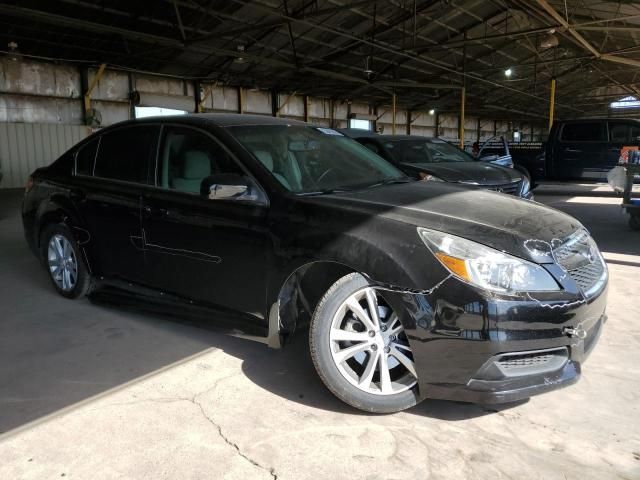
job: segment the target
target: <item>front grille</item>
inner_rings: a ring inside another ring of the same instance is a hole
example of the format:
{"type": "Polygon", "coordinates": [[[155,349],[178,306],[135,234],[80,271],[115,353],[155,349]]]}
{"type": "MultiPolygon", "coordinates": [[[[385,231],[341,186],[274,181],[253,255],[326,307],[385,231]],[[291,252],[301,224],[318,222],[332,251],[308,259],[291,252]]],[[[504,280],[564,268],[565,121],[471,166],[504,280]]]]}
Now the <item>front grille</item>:
{"type": "Polygon", "coordinates": [[[497,185],[492,185],[486,186],[487,189],[507,194],[516,195],[519,193],[520,187],[520,181],[515,182],[497,185]]]}
{"type": "Polygon", "coordinates": [[[601,256],[595,244],[585,230],[580,230],[569,237],[557,247],[553,251],[556,262],[563,268],[576,283],[583,293],[587,294],[603,280],[606,274],[606,268],[601,256]]]}
{"type": "Polygon", "coordinates": [[[583,266],[570,271],[569,272],[570,275],[579,287],[584,291],[588,291],[602,276],[604,271],[604,267],[601,261],[596,260],[592,263],[583,266]]]}

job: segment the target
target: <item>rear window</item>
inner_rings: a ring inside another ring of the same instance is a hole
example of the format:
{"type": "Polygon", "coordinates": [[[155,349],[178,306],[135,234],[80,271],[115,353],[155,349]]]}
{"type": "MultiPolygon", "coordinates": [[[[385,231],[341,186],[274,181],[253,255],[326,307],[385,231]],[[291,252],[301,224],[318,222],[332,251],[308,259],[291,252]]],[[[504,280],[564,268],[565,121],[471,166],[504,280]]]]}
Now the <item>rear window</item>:
{"type": "Polygon", "coordinates": [[[630,133],[630,125],[626,123],[609,122],[609,140],[612,142],[625,142],[629,141],[630,133]]]}
{"type": "Polygon", "coordinates": [[[562,132],[561,141],[574,142],[602,141],[604,140],[603,129],[603,124],[599,122],[587,122],[583,123],[570,123],[564,125],[562,132]]]}
{"type": "Polygon", "coordinates": [[[99,138],[95,138],[80,148],[76,156],[76,165],[75,169],[76,175],[82,175],[89,176],[93,174],[94,164],[99,142],[99,138]]]}
{"type": "Polygon", "coordinates": [[[103,134],[101,138],[98,153],[95,164],[94,175],[98,177],[137,183],[150,183],[149,168],[155,152],[158,131],[158,127],[150,125],[148,126],[135,126],[121,129],[103,134]]]}

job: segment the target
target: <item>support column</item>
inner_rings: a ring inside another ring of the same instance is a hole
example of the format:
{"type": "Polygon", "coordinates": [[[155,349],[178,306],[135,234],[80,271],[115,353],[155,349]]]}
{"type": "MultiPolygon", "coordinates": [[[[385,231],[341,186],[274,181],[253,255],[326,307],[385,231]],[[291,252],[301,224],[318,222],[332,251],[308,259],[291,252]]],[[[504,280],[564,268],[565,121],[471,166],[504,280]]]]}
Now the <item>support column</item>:
{"type": "MultiPolygon", "coordinates": [[[[91,123],[90,119],[91,117],[91,96],[92,92],[100,80],[104,72],[106,66],[103,62],[99,67],[92,81],[86,88],[83,99],[84,113],[85,124],[91,123]]],[[[88,72],[86,72],[86,80],[88,80],[88,72]]]]}
{"type": "Polygon", "coordinates": [[[130,101],[129,102],[129,118],[134,120],[135,116],[135,105],[132,99],[133,92],[135,91],[135,78],[133,73],[129,72],[128,75],[128,79],[129,97],[130,101]]]}
{"type": "Polygon", "coordinates": [[[463,86],[461,90],[461,107],[459,121],[459,130],[460,148],[464,150],[465,122],[465,92],[466,88],[463,86]]]}
{"type": "Polygon", "coordinates": [[[238,113],[243,114],[244,112],[244,91],[243,87],[238,87],[237,91],[238,95],[238,113]]]}
{"type": "Polygon", "coordinates": [[[271,92],[271,113],[273,117],[277,117],[278,116],[279,104],[279,96],[278,92],[274,89],[272,89],[271,92]]]}
{"type": "Polygon", "coordinates": [[[199,81],[195,80],[194,82],[193,80],[194,95],[195,105],[195,112],[198,113],[202,113],[203,109],[202,105],[201,85],[199,81]]]}
{"type": "Polygon", "coordinates": [[[308,95],[304,95],[303,97],[304,109],[304,122],[309,122],[309,97],[308,95]]]}
{"type": "Polygon", "coordinates": [[[406,116],[407,116],[406,121],[406,135],[411,135],[411,123],[412,111],[409,109],[407,109],[406,116]]]}
{"type": "Polygon", "coordinates": [[[396,133],[396,96],[395,91],[392,96],[392,134],[395,135],[396,133]]]}
{"type": "Polygon", "coordinates": [[[330,106],[330,128],[335,128],[335,118],[334,120],[335,112],[335,101],[333,98],[329,100],[330,106]]]}
{"type": "Polygon", "coordinates": [[[549,123],[548,128],[550,132],[553,124],[554,119],[555,101],[556,81],[555,77],[551,79],[550,94],[549,117],[549,123]]]}

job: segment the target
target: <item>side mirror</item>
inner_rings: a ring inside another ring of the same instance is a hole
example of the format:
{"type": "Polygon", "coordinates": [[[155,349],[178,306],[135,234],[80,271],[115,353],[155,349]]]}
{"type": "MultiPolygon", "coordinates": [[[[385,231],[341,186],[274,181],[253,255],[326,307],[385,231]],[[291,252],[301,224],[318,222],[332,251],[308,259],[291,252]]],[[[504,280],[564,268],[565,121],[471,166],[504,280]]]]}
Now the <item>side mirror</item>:
{"type": "Polygon", "coordinates": [[[237,174],[218,174],[206,177],[202,180],[201,185],[200,192],[202,196],[211,200],[254,200],[258,197],[252,192],[252,186],[249,180],[242,176],[237,174]]]}

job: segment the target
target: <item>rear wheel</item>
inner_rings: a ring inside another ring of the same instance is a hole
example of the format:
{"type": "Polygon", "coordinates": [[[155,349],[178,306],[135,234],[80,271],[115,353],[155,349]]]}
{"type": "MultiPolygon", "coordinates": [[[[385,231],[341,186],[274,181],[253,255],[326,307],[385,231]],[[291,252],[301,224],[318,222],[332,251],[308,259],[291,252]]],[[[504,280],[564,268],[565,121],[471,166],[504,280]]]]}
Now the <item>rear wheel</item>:
{"type": "Polygon", "coordinates": [[[63,296],[69,298],[78,298],[89,293],[91,285],[91,279],[76,242],[69,228],[62,224],[56,224],[45,227],[41,239],[42,257],[52,282],[57,291],[63,296]]]}
{"type": "Polygon", "coordinates": [[[406,409],[417,403],[417,374],[411,349],[398,315],[377,291],[360,274],[350,274],[337,281],[327,292],[321,300],[313,315],[310,330],[311,355],[318,374],[327,387],[341,400],[361,410],[379,413],[389,413],[406,409]]]}

